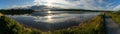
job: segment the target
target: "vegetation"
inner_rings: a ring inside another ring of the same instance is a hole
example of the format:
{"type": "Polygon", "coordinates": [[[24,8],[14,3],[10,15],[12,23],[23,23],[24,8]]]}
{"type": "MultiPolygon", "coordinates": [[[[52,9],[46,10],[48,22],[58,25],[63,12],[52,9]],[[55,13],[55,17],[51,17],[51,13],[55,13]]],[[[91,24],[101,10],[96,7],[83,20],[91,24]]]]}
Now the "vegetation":
{"type": "Polygon", "coordinates": [[[0,34],[41,34],[41,32],[37,30],[28,28],[26,27],[24,27],[16,21],[5,16],[1,15],[0,18],[0,34]]]}
{"type": "MultiPolygon", "coordinates": [[[[85,23],[81,24],[78,26],[73,27],[65,29],[59,30],[58,30],[51,32],[51,34],[105,34],[104,27],[104,17],[103,19],[104,15],[100,15],[98,16],[97,16],[93,19],[89,21],[87,22],[89,23],[85,23]]],[[[50,32],[48,32],[49,34],[50,34],[50,32]]]]}
{"type": "Polygon", "coordinates": [[[116,12],[107,12],[108,15],[111,16],[111,17],[114,21],[120,25],[120,12],[118,11],[116,12]]]}
{"type": "Polygon", "coordinates": [[[5,10],[0,10],[0,13],[13,15],[16,14],[29,14],[33,12],[33,10],[29,9],[7,9],[5,10]]]}

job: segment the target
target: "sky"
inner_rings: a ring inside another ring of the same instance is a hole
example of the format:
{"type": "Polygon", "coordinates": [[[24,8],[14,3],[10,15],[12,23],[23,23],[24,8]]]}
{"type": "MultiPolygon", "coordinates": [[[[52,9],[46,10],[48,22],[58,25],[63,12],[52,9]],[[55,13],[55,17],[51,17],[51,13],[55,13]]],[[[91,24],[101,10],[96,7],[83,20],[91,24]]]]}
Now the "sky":
{"type": "Polygon", "coordinates": [[[54,6],[66,8],[71,8],[84,9],[97,10],[120,10],[120,0],[0,0],[0,9],[8,8],[19,7],[23,7],[37,5],[41,5],[54,6]]]}

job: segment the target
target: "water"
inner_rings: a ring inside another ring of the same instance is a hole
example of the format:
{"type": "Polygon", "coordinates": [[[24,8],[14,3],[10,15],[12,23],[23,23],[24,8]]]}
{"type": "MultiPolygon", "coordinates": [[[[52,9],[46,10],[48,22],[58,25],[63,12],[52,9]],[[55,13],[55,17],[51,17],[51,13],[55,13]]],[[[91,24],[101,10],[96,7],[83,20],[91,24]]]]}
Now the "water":
{"type": "Polygon", "coordinates": [[[17,20],[19,23],[29,26],[33,28],[36,28],[44,31],[53,30],[67,28],[72,26],[76,26],[83,22],[85,22],[91,19],[95,16],[100,14],[100,12],[86,12],[82,11],[84,12],[78,11],[43,11],[39,12],[34,12],[31,14],[15,15],[6,15],[13,19],[17,20]]]}

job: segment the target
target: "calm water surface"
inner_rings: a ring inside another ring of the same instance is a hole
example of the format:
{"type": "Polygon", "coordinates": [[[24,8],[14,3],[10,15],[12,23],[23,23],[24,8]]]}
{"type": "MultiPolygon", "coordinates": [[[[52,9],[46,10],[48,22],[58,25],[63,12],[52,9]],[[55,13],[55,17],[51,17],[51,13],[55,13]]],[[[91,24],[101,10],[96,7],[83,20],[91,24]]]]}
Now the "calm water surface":
{"type": "Polygon", "coordinates": [[[29,26],[33,28],[36,28],[44,31],[53,30],[65,28],[78,25],[79,24],[83,22],[85,22],[91,19],[95,16],[99,15],[101,13],[99,12],[88,12],[82,11],[84,12],[78,11],[42,11],[38,12],[34,12],[31,14],[15,15],[6,15],[13,19],[17,20],[19,23],[29,26]]]}

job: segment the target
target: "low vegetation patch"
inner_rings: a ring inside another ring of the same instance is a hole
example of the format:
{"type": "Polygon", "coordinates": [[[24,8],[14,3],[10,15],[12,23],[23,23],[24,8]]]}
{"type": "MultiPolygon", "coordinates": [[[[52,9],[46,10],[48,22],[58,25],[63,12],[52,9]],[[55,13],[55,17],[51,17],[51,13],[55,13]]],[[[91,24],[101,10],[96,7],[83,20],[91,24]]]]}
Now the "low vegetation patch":
{"type": "Polygon", "coordinates": [[[24,27],[16,21],[12,19],[11,19],[8,17],[4,16],[0,16],[0,34],[41,34],[41,32],[37,30],[28,28],[26,27],[24,27]]]}
{"type": "Polygon", "coordinates": [[[102,14],[98,16],[97,16],[91,20],[87,23],[79,24],[81,25],[77,26],[65,29],[53,31],[52,34],[105,34],[104,27],[104,19],[102,14]]]}
{"type": "Polygon", "coordinates": [[[110,12],[106,13],[110,16],[111,16],[111,17],[114,21],[120,25],[120,11],[116,12],[110,12]]]}

